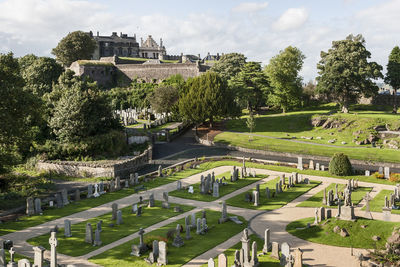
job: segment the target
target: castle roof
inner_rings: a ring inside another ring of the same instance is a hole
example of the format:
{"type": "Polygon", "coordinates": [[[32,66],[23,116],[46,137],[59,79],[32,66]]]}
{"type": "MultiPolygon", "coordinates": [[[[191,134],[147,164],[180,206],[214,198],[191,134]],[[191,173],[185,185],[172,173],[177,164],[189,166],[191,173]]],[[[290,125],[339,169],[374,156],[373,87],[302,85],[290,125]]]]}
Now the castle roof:
{"type": "Polygon", "coordinates": [[[160,48],[160,47],[152,37],[150,34],[147,39],[145,40],[147,41],[142,42],[141,47],[146,48],[160,48]]]}

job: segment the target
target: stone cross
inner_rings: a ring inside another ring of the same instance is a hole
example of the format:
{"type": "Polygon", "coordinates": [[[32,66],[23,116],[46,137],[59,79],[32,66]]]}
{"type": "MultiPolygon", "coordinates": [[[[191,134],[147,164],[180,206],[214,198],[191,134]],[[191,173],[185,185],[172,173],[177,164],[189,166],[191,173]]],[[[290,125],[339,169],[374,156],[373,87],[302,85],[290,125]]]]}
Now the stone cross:
{"type": "Polygon", "coordinates": [[[41,200],[40,198],[36,198],[35,201],[35,213],[38,214],[39,214],[43,212],[41,208],[41,200]]]}
{"type": "Polygon", "coordinates": [[[51,249],[50,267],[58,267],[57,260],[57,253],[56,248],[58,244],[58,242],[56,236],[56,232],[51,232],[51,238],[50,236],[49,242],[51,249]]]}
{"type": "Polygon", "coordinates": [[[157,261],[158,265],[166,265],[168,264],[167,257],[167,243],[164,241],[159,241],[158,245],[159,249],[159,253],[157,261]]]}
{"type": "Polygon", "coordinates": [[[263,253],[265,253],[265,254],[271,250],[270,234],[270,230],[268,229],[266,229],[264,235],[264,240],[263,253]]]}
{"type": "Polygon", "coordinates": [[[318,212],[319,212],[318,208],[315,208],[315,213],[314,224],[318,224],[319,220],[318,212]]]}
{"type": "Polygon", "coordinates": [[[91,244],[93,243],[93,232],[92,227],[90,223],[88,223],[87,222],[86,227],[85,242],[91,244]]]}
{"type": "Polygon", "coordinates": [[[71,224],[70,220],[66,219],[65,221],[64,219],[64,236],[66,237],[70,237],[72,236],[71,231],[71,224]]]}
{"type": "Polygon", "coordinates": [[[97,184],[94,185],[95,191],[93,195],[95,198],[99,197],[100,195],[98,189],[99,191],[99,185],[97,184]]]}
{"type": "Polygon", "coordinates": [[[44,248],[40,246],[35,246],[34,248],[33,246],[34,254],[34,266],[37,267],[43,267],[44,254],[45,248],[44,248]]]}
{"type": "Polygon", "coordinates": [[[14,263],[15,263],[14,260],[14,253],[15,255],[14,247],[11,247],[9,251],[10,257],[10,261],[8,265],[14,266],[13,262],[14,263]]]}

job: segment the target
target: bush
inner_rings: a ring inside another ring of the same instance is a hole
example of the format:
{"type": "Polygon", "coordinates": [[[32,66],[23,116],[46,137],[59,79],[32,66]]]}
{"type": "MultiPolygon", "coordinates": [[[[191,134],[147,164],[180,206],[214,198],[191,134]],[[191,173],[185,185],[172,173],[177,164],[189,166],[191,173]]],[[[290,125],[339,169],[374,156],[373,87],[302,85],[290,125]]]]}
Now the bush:
{"type": "Polygon", "coordinates": [[[331,174],[341,176],[345,176],[352,175],[353,172],[352,167],[350,161],[346,155],[342,153],[335,153],[331,159],[329,165],[329,171],[331,174]]]}
{"type": "Polygon", "coordinates": [[[380,174],[379,172],[376,172],[372,175],[376,178],[379,179],[384,179],[384,174],[380,174]]]}
{"type": "Polygon", "coordinates": [[[391,173],[389,179],[391,182],[400,182],[400,173],[391,173]]]}

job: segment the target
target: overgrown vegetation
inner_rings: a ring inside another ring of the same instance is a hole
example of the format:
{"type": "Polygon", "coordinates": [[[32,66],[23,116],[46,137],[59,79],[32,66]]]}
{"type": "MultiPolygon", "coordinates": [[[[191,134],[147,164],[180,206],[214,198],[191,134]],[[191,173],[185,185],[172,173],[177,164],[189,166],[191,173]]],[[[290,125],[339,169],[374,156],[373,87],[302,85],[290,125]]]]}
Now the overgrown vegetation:
{"type": "Polygon", "coordinates": [[[351,163],[346,155],[342,153],[335,153],[331,159],[329,165],[329,172],[332,174],[340,176],[347,176],[352,175],[353,172],[351,163]]]}

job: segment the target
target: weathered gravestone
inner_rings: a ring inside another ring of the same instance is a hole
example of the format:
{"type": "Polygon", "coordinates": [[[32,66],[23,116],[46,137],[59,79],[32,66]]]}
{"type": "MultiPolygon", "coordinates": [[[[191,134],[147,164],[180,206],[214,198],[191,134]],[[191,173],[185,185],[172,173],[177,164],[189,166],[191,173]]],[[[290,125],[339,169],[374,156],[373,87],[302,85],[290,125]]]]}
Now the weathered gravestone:
{"type": "Polygon", "coordinates": [[[122,219],[122,211],[120,210],[117,211],[117,215],[116,224],[118,225],[122,224],[123,220],[122,219]]]}
{"type": "Polygon", "coordinates": [[[303,170],[303,158],[302,157],[298,157],[297,169],[302,170],[303,170]]]}
{"type": "Polygon", "coordinates": [[[118,205],[117,203],[113,203],[111,206],[112,210],[112,216],[111,220],[116,220],[117,217],[118,205]]]}
{"type": "Polygon", "coordinates": [[[218,198],[219,196],[219,184],[216,182],[214,182],[213,187],[213,197],[214,197],[218,198]]]}
{"type": "Polygon", "coordinates": [[[154,193],[151,193],[149,196],[148,208],[149,207],[154,207],[155,206],[154,193]]]}
{"type": "Polygon", "coordinates": [[[34,267],[43,267],[44,265],[44,254],[45,248],[40,246],[35,246],[34,248],[33,246],[34,254],[34,267]]]}
{"type": "Polygon", "coordinates": [[[66,190],[65,188],[61,190],[62,199],[63,203],[64,206],[69,204],[68,195],[67,188],[66,190]]]}
{"type": "Polygon", "coordinates": [[[159,249],[159,253],[157,261],[158,265],[166,265],[168,264],[167,257],[167,243],[163,241],[161,241],[158,243],[159,249]]]}
{"type": "Polygon", "coordinates": [[[180,235],[181,228],[180,224],[177,224],[176,231],[176,235],[173,241],[172,245],[176,247],[180,247],[184,245],[184,243],[182,237],[180,235]]]}
{"type": "Polygon", "coordinates": [[[95,238],[93,244],[93,246],[101,246],[102,244],[101,237],[100,233],[102,232],[98,230],[100,229],[96,229],[95,232],[95,238]]]}
{"type": "Polygon", "coordinates": [[[270,234],[270,230],[268,229],[266,229],[264,235],[264,243],[263,250],[262,250],[265,254],[271,251],[271,247],[270,234]]]}
{"type": "Polygon", "coordinates": [[[280,259],[279,250],[279,244],[276,242],[272,242],[272,250],[270,256],[274,258],[279,260],[280,259]]]}
{"type": "Polygon", "coordinates": [[[43,212],[41,206],[41,200],[40,198],[36,198],[35,201],[35,214],[41,214],[43,212]]]}
{"type": "Polygon", "coordinates": [[[35,214],[34,205],[34,201],[32,197],[28,197],[26,200],[26,213],[29,217],[30,216],[35,214]]]}
{"type": "Polygon", "coordinates": [[[66,237],[70,237],[72,236],[71,229],[71,221],[67,219],[65,220],[64,221],[64,236],[66,237]]]}
{"type": "Polygon", "coordinates": [[[75,190],[75,195],[74,200],[76,201],[80,201],[80,190],[78,189],[75,190]]]}
{"type": "Polygon", "coordinates": [[[93,197],[93,186],[94,185],[90,184],[89,183],[88,188],[87,198],[89,198],[93,197]]]}
{"type": "Polygon", "coordinates": [[[88,223],[87,222],[86,227],[85,242],[91,244],[93,243],[93,232],[92,227],[90,223],[88,223]]]}

